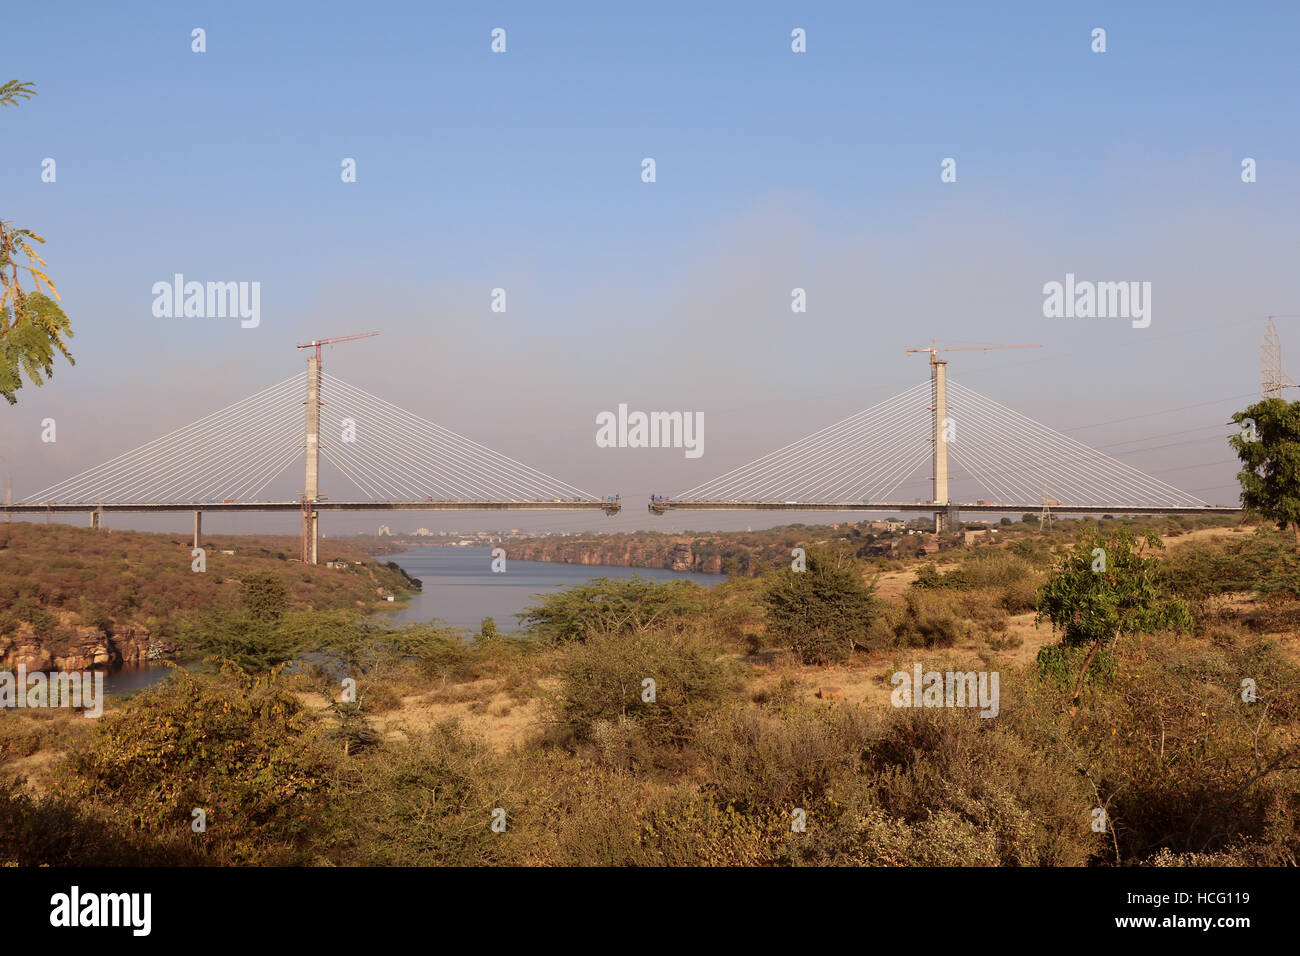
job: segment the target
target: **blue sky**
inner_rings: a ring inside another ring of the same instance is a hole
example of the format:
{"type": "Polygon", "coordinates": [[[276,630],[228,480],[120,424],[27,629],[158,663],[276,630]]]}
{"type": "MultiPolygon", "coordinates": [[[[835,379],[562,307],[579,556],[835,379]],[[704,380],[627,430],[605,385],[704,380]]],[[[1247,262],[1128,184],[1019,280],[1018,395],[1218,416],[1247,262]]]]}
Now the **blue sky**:
{"type": "MultiPolygon", "coordinates": [[[[76,365],[0,412],[0,449],[18,497],[185,423],[302,368],[296,342],[379,328],[381,338],[334,349],[326,368],[419,413],[590,490],[633,497],[682,489],[894,394],[925,375],[924,360],[902,352],[935,336],[950,343],[1042,342],[1044,349],[953,358],[952,377],[1062,430],[1126,420],[1070,434],[1105,446],[1219,424],[1244,401],[1152,414],[1256,391],[1264,315],[1300,312],[1296,281],[1298,10],[1293,4],[1124,3],[884,4],[313,3],[26,4],[7,12],[0,44],[3,79],[33,80],[40,96],[0,114],[0,216],[47,236],[46,255],[75,329],[76,365]],[[704,411],[711,444],[699,462],[666,451],[595,448],[593,415],[620,404],[704,411]],[[1066,274],[1154,282],[1153,325],[1043,318],[1041,286],[1066,274]],[[230,320],[154,318],[150,287],[179,271],[194,279],[261,281],[262,325],[246,331],[230,320]],[[790,315],[791,287],[808,289],[809,314],[790,315]],[[61,423],[56,446],[38,441],[46,415],[61,423]],[[507,315],[488,311],[491,288],[508,289],[507,315]],[[958,182],[939,183],[942,158],[957,159],[958,182]],[[339,182],[342,158],[357,159],[358,182],[339,182]],[[1244,156],[1258,160],[1259,182],[1240,182],[1244,156]],[[506,54],[489,52],[492,28],[507,30],[506,54]],[[808,53],[790,52],[792,28],[806,29],[808,53]],[[1092,28],[1107,30],[1107,53],[1090,52],[1092,28]],[[206,29],[207,53],[191,53],[192,28],[206,29]],[[644,156],[656,158],[657,183],[639,179],[644,156]],[[43,158],[57,160],[57,183],[40,181],[43,158]]],[[[1211,440],[1124,459],[1212,501],[1233,500],[1228,449],[1211,440]]],[[[1284,343],[1300,350],[1300,319],[1278,321],[1284,343]]],[[[649,524],[638,506],[606,528],[649,524]]]]}

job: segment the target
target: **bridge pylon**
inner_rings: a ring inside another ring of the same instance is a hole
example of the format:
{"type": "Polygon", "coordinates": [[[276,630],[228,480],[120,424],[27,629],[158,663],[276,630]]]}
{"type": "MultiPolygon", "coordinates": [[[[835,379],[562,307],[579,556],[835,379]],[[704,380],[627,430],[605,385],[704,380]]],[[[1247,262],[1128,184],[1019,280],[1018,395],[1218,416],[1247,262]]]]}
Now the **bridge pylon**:
{"type": "Polygon", "coordinates": [[[950,424],[947,401],[946,360],[938,360],[933,350],[930,354],[933,420],[933,502],[937,509],[934,514],[934,529],[937,534],[951,529],[951,514],[949,505],[947,435],[950,424]]]}
{"type": "Polygon", "coordinates": [[[318,517],[314,507],[319,495],[319,417],[320,403],[321,361],[318,354],[308,356],[306,413],[305,466],[305,481],[302,505],[301,561],[305,564],[318,564],[318,517]]]}
{"type": "Polygon", "coordinates": [[[322,346],[335,343],[376,336],[378,331],[359,334],[321,339],[297,346],[298,350],[313,349],[315,353],[308,356],[306,412],[305,481],[302,503],[301,561],[313,565],[318,563],[318,514],[314,506],[319,499],[320,405],[320,392],[322,372],[322,346]]]}

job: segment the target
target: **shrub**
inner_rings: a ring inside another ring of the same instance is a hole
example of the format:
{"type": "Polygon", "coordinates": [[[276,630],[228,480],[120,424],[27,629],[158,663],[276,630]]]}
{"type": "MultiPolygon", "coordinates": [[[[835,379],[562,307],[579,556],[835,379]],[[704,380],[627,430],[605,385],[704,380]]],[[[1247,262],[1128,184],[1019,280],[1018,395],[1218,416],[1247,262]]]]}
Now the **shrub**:
{"type": "Polygon", "coordinates": [[[786,813],[793,807],[808,807],[819,802],[858,771],[864,749],[870,737],[870,725],[860,708],[793,706],[776,713],[740,707],[721,712],[704,723],[697,734],[696,747],[708,772],[706,788],[719,806],[731,806],[742,812],[776,811],[786,813]]]}
{"type": "Polygon", "coordinates": [[[1240,852],[1259,865],[1295,865],[1300,856],[1300,751],[1295,744],[1294,723],[1300,715],[1300,672],[1273,641],[1258,640],[1220,647],[1165,635],[1136,637],[1125,645],[1117,675],[1106,693],[1093,695],[1087,722],[1075,730],[1077,746],[1108,805],[1123,862],[1141,860],[1165,850],[1179,854],[1240,852]],[[1243,701],[1242,677],[1255,681],[1257,701],[1243,701]]]}
{"type": "MultiPolygon", "coordinates": [[[[718,656],[717,649],[695,636],[669,631],[644,631],[629,635],[610,633],[594,635],[568,649],[560,664],[561,688],[551,707],[569,743],[593,742],[599,722],[613,725],[616,733],[628,735],[632,732],[621,725],[632,722],[646,742],[654,747],[680,745],[689,737],[692,726],[705,714],[738,695],[740,687],[734,663],[718,656]],[[649,702],[646,678],[654,681],[654,700],[649,702]]],[[[611,731],[607,726],[600,730],[608,747],[611,731]]]]}
{"type": "Polygon", "coordinates": [[[122,820],[150,834],[189,833],[194,808],[206,809],[209,830],[200,841],[207,852],[234,861],[287,862],[316,825],[324,808],[328,768],[311,747],[317,731],[295,696],[284,687],[278,672],[253,678],[228,665],[217,675],[193,675],[179,668],[166,682],[141,693],[122,711],[101,718],[92,744],[74,760],[75,789],[90,798],[111,801],[122,820]]]}
{"type": "Polygon", "coordinates": [[[455,722],[446,722],[410,736],[409,740],[371,751],[366,759],[354,766],[348,777],[348,794],[340,818],[348,820],[345,842],[326,850],[333,861],[346,865],[395,866],[435,866],[478,865],[507,862],[511,842],[490,830],[494,810],[499,807],[507,812],[507,824],[513,831],[519,803],[516,790],[487,746],[465,734],[455,722]]]}
{"type": "Polygon", "coordinates": [[[682,580],[655,583],[634,575],[627,579],[596,578],[585,584],[567,588],[553,594],[539,595],[539,602],[517,615],[524,631],[530,636],[555,644],[587,640],[592,634],[643,630],[650,627],[682,627],[704,611],[707,603],[706,591],[694,582],[682,580]]]}
{"type": "Polygon", "coordinates": [[[789,643],[797,656],[805,665],[847,661],[855,646],[865,640],[875,605],[872,587],[863,583],[864,571],[860,562],[844,550],[810,547],[806,553],[806,570],[798,572],[786,567],[772,574],[764,594],[768,634],[789,643]]]}
{"type": "Polygon", "coordinates": [[[910,590],[906,591],[902,619],[897,628],[897,642],[900,646],[951,647],[968,636],[969,626],[958,611],[957,598],[941,591],[910,590]]]}

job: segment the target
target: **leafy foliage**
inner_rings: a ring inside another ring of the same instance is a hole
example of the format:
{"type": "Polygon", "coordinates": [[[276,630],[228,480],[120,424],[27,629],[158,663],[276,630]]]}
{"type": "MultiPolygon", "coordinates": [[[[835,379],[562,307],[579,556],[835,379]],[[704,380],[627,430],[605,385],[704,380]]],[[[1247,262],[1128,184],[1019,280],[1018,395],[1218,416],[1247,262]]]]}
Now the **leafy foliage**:
{"type": "Polygon", "coordinates": [[[204,837],[236,857],[244,853],[266,854],[259,843],[288,851],[312,831],[325,804],[328,769],[310,745],[318,731],[277,672],[253,678],[228,665],[216,676],[193,675],[179,669],[168,682],[142,694],[123,712],[104,716],[91,745],[73,765],[83,794],[111,799],[131,824],[148,832],[190,831],[194,808],[206,809],[208,830],[204,837]]]}
{"type": "Polygon", "coordinates": [[[197,643],[207,654],[234,662],[249,672],[265,671],[291,660],[300,646],[292,631],[280,627],[288,608],[288,589],[278,577],[270,573],[262,572],[246,576],[241,583],[241,610],[237,612],[220,609],[211,611],[202,617],[197,625],[197,643]]]}
{"type": "Polygon", "coordinates": [[[1119,635],[1191,627],[1191,617],[1183,601],[1165,596],[1160,580],[1158,560],[1146,551],[1165,549],[1159,537],[1150,533],[1142,543],[1127,529],[1122,528],[1110,535],[1097,531],[1081,537],[1074,547],[1061,556],[1057,566],[1039,591],[1038,620],[1049,619],[1055,629],[1061,629],[1065,644],[1074,645],[1107,643],[1119,635]],[[1104,570],[1093,569],[1104,557],[1104,570]]]}
{"type": "Polygon", "coordinates": [[[569,648],[560,666],[562,685],[555,708],[560,723],[578,743],[603,737],[602,743],[611,744],[611,732],[634,724],[636,734],[654,746],[680,745],[688,738],[690,729],[701,716],[737,694],[738,686],[735,670],[720,658],[717,649],[696,637],[667,631],[643,631],[630,634],[601,633],[569,648]],[[655,682],[653,699],[648,701],[647,678],[655,682]]]}
{"type": "Polygon", "coordinates": [[[28,99],[36,95],[34,85],[27,81],[8,81],[0,85],[0,105],[16,105],[20,99],[28,99]]]}
{"type": "Polygon", "coordinates": [[[790,644],[801,662],[815,664],[848,660],[856,643],[864,641],[874,610],[873,588],[864,583],[864,570],[860,562],[844,549],[812,546],[806,549],[806,571],[796,571],[787,567],[773,573],[764,594],[769,634],[790,644]]]}
{"type": "MultiPolygon", "coordinates": [[[[65,612],[69,625],[88,624],[117,633],[135,625],[167,644],[197,646],[204,632],[194,623],[213,611],[240,618],[239,578],[270,573],[288,589],[287,606],[298,612],[311,607],[320,612],[348,609],[354,613],[374,601],[377,588],[400,590],[402,577],[350,547],[332,541],[332,552],[353,562],[348,572],[287,562],[280,553],[284,540],[272,537],[209,538],[208,573],[192,572],[189,543],[170,535],[112,530],[98,532],[64,524],[0,523],[0,655],[5,654],[19,621],[28,621],[43,637],[58,629],[57,618],[65,612]],[[233,555],[222,554],[223,547],[237,552],[233,555]]],[[[281,631],[293,630],[294,641],[311,644],[319,624],[309,627],[289,613],[278,623],[281,631]]]]}
{"type": "Polygon", "coordinates": [[[1232,420],[1239,425],[1250,421],[1255,426],[1229,438],[1230,442],[1244,466],[1237,476],[1242,488],[1241,499],[1243,506],[1275,522],[1279,529],[1300,528],[1300,402],[1291,403],[1276,398],[1263,400],[1232,416],[1232,420]]]}
{"type": "Polygon", "coordinates": [[[1237,592],[1253,592],[1262,596],[1300,599],[1300,555],[1293,535],[1279,532],[1266,526],[1258,528],[1248,537],[1235,540],[1215,540],[1179,548],[1162,562],[1161,576],[1168,587],[1189,600],[1202,601],[1212,596],[1237,592]]]}
{"type": "Polygon", "coordinates": [[[1147,549],[1163,551],[1164,546],[1158,535],[1150,532],[1142,543],[1126,526],[1110,533],[1098,529],[1082,534],[1073,549],[1067,550],[1039,592],[1036,621],[1049,619],[1067,647],[1089,646],[1075,685],[1073,699],[1077,702],[1082,694],[1084,682],[1097,655],[1121,634],[1152,633],[1166,629],[1190,629],[1193,622],[1188,606],[1180,599],[1166,596],[1162,587],[1158,559],[1147,554],[1147,549]]]}
{"type": "MultiPolygon", "coordinates": [[[[53,362],[56,352],[75,365],[65,340],[73,335],[68,318],[56,301],[59,297],[53,282],[44,270],[45,262],[35,250],[34,243],[44,243],[45,239],[30,230],[16,228],[8,221],[0,220],[0,393],[11,405],[16,403],[16,391],[23,386],[23,377],[38,387],[53,373],[53,362]],[[34,292],[25,292],[19,279],[20,270],[27,272],[34,283],[34,292]]],[[[12,105],[36,95],[31,82],[9,81],[0,86],[0,105],[12,105]]]]}
{"type": "Polygon", "coordinates": [[[705,590],[691,581],[652,582],[638,576],[624,579],[596,578],[585,584],[565,589],[554,594],[538,595],[541,600],[518,615],[522,628],[528,635],[552,643],[563,643],[586,640],[597,633],[641,631],[653,627],[681,627],[702,611],[707,604],[705,590]]]}

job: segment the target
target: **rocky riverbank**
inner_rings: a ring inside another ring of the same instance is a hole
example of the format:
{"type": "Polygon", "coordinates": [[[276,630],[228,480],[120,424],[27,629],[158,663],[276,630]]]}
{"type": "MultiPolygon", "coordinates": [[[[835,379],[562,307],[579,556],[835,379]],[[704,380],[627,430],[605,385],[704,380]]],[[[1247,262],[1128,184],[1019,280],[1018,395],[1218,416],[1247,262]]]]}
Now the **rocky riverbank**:
{"type": "Polygon", "coordinates": [[[99,627],[81,624],[62,625],[46,637],[39,637],[30,625],[23,624],[10,634],[0,634],[0,668],[13,669],[23,665],[28,671],[44,670],[75,671],[98,669],[112,669],[122,666],[140,666],[164,656],[169,649],[154,640],[144,627],[134,624],[126,624],[107,633],[99,627]]]}
{"type": "Polygon", "coordinates": [[[774,560],[777,549],[720,537],[692,535],[631,535],[554,536],[506,542],[503,546],[513,559],[584,565],[658,569],[711,574],[737,573],[750,574],[765,560],[774,560]],[[766,553],[770,550],[774,553],[771,559],[766,553]]]}

